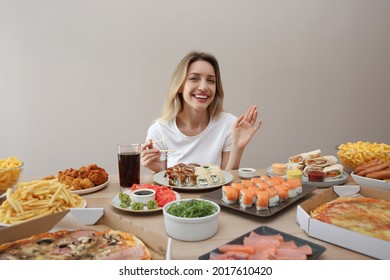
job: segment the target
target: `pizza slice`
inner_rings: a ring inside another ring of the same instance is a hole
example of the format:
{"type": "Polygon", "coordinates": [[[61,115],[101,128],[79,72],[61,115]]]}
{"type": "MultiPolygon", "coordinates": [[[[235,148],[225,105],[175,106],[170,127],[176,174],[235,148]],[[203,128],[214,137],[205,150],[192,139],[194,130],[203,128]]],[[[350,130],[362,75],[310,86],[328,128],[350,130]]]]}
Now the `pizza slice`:
{"type": "Polygon", "coordinates": [[[148,249],[140,239],[129,233],[112,230],[107,230],[103,232],[87,229],[82,229],[73,231],[62,230],[51,233],[43,233],[32,236],[28,238],[6,243],[0,245],[0,259],[13,259],[36,260],[40,259],[49,260],[89,260],[93,259],[104,260],[123,260],[128,259],[143,260],[147,260],[151,259],[151,255],[148,249]]]}
{"type": "Polygon", "coordinates": [[[357,197],[355,198],[338,198],[336,199],[321,205],[311,211],[311,217],[315,219],[363,234],[388,241],[390,241],[390,202],[384,200],[364,197],[357,197]]]}

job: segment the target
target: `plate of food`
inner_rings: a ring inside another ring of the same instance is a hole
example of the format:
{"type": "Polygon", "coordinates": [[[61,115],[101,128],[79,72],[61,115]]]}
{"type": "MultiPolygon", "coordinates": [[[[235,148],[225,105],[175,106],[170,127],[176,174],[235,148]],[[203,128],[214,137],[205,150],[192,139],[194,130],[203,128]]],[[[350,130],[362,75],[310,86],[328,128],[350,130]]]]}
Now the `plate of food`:
{"type": "MultiPolygon", "coordinates": [[[[34,211],[36,214],[30,218],[27,216],[26,215],[26,219],[24,219],[17,223],[6,223],[0,222],[0,227],[8,227],[24,222],[26,222],[37,217],[39,217],[39,209],[38,209],[34,211]]],[[[75,208],[86,208],[87,204],[86,200],[85,199],[81,199],[80,203],[82,204],[78,207],[75,208]]],[[[47,215],[51,214],[52,213],[47,213],[47,215]]]]}
{"type": "Polygon", "coordinates": [[[161,185],[166,185],[178,190],[207,190],[217,188],[229,183],[233,180],[233,175],[226,171],[221,169],[219,166],[215,165],[207,164],[203,165],[193,164],[177,164],[177,165],[155,174],[153,177],[154,182],[161,185]]]}
{"type": "Polygon", "coordinates": [[[215,249],[199,257],[198,260],[208,260],[213,259],[217,260],[232,259],[246,259],[250,260],[263,259],[274,260],[278,259],[285,260],[311,260],[318,259],[321,254],[327,249],[322,246],[277,230],[266,226],[261,226],[227,243],[222,245],[215,249]],[[263,247],[261,251],[255,249],[260,246],[263,247]],[[266,246],[269,250],[265,249],[266,246]]]}
{"type": "MultiPolygon", "coordinates": [[[[338,177],[325,178],[323,182],[315,182],[309,181],[308,176],[306,176],[304,172],[302,175],[302,185],[305,186],[309,186],[307,185],[313,186],[319,188],[323,188],[330,187],[336,185],[340,185],[345,184],[348,180],[348,174],[344,171],[342,171],[342,175],[338,177]]],[[[279,176],[286,179],[286,175],[276,175],[272,172],[272,168],[271,166],[267,168],[267,175],[271,177],[279,176]]]]}
{"type": "Polygon", "coordinates": [[[138,185],[134,185],[131,189],[120,193],[112,197],[111,201],[111,205],[117,209],[129,212],[140,213],[149,213],[153,212],[162,211],[163,207],[168,203],[172,201],[180,199],[180,194],[174,191],[170,188],[166,186],[159,186],[147,184],[142,184],[138,185]],[[146,190],[150,190],[152,197],[147,194],[144,199],[141,194],[142,192],[146,194],[146,190]]]}
{"type": "Polygon", "coordinates": [[[386,180],[370,178],[364,176],[360,176],[352,172],[351,175],[352,179],[358,184],[362,186],[384,190],[390,191],[390,181],[386,180]]]}
{"type": "Polygon", "coordinates": [[[314,191],[316,187],[308,185],[304,187],[299,179],[294,179],[288,183],[287,180],[280,177],[273,177],[271,183],[275,185],[275,187],[270,188],[268,184],[261,184],[261,178],[254,178],[237,183],[232,183],[221,188],[205,194],[200,197],[210,200],[224,207],[232,209],[241,212],[260,217],[267,217],[272,216],[314,191]],[[281,185],[280,189],[277,185],[281,185]]]}

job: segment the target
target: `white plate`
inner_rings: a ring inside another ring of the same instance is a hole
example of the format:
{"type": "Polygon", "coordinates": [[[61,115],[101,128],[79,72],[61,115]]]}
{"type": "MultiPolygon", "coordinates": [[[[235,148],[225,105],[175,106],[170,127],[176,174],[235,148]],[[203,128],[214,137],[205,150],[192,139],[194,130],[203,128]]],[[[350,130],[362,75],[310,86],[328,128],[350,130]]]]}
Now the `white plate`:
{"type": "Polygon", "coordinates": [[[153,180],[158,184],[168,186],[178,190],[203,190],[212,189],[220,187],[229,183],[233,180],[233,175],[226,171],[222,170],[222,173],[224,177],[225,181],[223,184],[209,185],[204,187],[200,187],[196,185],[195,185],[191,187],[182,187],[172,186],[168,184],[168,180],[164,178],[165,172],[166,171],[162,171],[158,173],[157,173],[153,176],[153,180]]]}
{"type": "Polygon", "coordinates": [[[362,186],[364,186],[378,189],[390,191],[390,182],[384,182],[386,181],[376,179],[368,178],[361,176],[358,175],[353,172],[352,171],[351,175],[353,179],[354,179],[356,183],[362,186]]]}
{"type": "Polygon", "coordinates": [[[95,192],[103,188],[108,185],[108,179],[106,182],[100,185],[85,189],[79,190],[72,190],[72,192],[79,195],[86,194],[90,193],[95,192]]]}
{"type": "MultiPolygon", "coordinates": [[[[345,184],[348,180],[348,174],[345,172],[342,173],[344,174],[340,177],[334,178],[328,178],[326,179],[322,182],[312,182],[308,181],[308,177],[303,175],[302,176],[302,184],[303,186],[307,185],[308,186],[314,186],[318,188],[322,188],[329,187],[336,185],[340,185],[345,184]]],[[[280,176],[272,173],[272,168],[271,166],[267,168],[267,175],[271,177],[278,176],[280,176]]],[[[280,177],[286,178],[285,174],[284,176],[280,177]]]]}
{"type": "MultiPolygon", "coordinates": [[[[21,224],[19,223],[15,224],[10,224],[0,223],[0,227],[9,227],[14,225],[21,224]]],[[[86,200],[84,199],[83,198],[83,203],[80,208],[86,208],[87,204],[86,200]]],[[[29,220],[25,221],[21,222],[21,223],[26,222],[30,221],[32,220],[29,220]]]]}
{"type": "MultiPolygon", "coordinates": [[[[158,211],[162,211],[163,207],[159,207],[155,209],[149,209],[145,206],[144,205],[144,210],[135,210],[131,209],[131,203],[130,206],[128,208],[124,208],[120,206],[120,202],[119,195],[118,193],[117,195],[113,196],[111,200],[111,205],[117,209],[129,212],[140,213],[149,213],[158,211]]],[[[180,194],[179,194],[176,192],[174,192],[176,196],[176,200],[180,199],[180,194]]],[[[123,192],[129,195],[131,194],[131,192],[130,190],[123,192]]]]}

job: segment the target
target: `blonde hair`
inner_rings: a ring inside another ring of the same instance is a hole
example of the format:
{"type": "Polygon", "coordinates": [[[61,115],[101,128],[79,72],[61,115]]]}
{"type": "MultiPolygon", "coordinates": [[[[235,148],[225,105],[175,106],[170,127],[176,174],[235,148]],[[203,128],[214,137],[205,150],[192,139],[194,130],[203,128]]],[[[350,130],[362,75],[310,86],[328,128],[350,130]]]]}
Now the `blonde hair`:
{"type": "Polygon", "coordinates": [[[211,54],[202,52],[192,51],[185,56],[180,62],[176,68],[172,76],[171,81],[170,87],[165,105],[163,111],[162,116],[158,119],[168,120],[172,120],[176,118],[179,113],[183,110],[183,99],[180,91],[185,83],[189,67],[193,63],[200,60],[208,62],[213,66],[215,72],[216,82],[216,91],[214,99],[207,109],[211,117],[217,115],[223,111],[223,104],[224,94],[221,80],[221,76],[218,62],[216,58],[211,54]]]}

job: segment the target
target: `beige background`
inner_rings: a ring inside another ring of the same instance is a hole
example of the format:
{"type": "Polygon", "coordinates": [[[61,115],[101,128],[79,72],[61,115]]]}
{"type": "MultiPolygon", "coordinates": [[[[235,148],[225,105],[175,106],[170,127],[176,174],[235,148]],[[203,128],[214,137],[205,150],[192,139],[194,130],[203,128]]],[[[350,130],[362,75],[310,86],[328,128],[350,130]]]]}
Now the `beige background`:
{"type": "Polygon", "coordinates": [[[320,0],[278,1],[240,0],[235,1],[131,0],[69,0],[57,1],[0,0],[0,101],[1,107],[0,158],[15,155],[25,161],[25,176],[44,176],[69,167],[77,168],[84,164],[97,163],[113,173],[117,173],[116,144],[120,142],[143,142],[149,125],[160,113],[173,69],[182,57],[191,50],[209,51],[219,58],[226,97],[225,109],[236,115],[242,114],[249,105],[257,104],[263,121],[263,126],[246,150],[241,165],[264,168],[274,162],[285,162],[290,155],[318,148],[327,154],[335,154],[335,145],[349,141],[372,141],[390,143],[389,119],[390,85],[390,1],[362,0],[320,0]]]}

